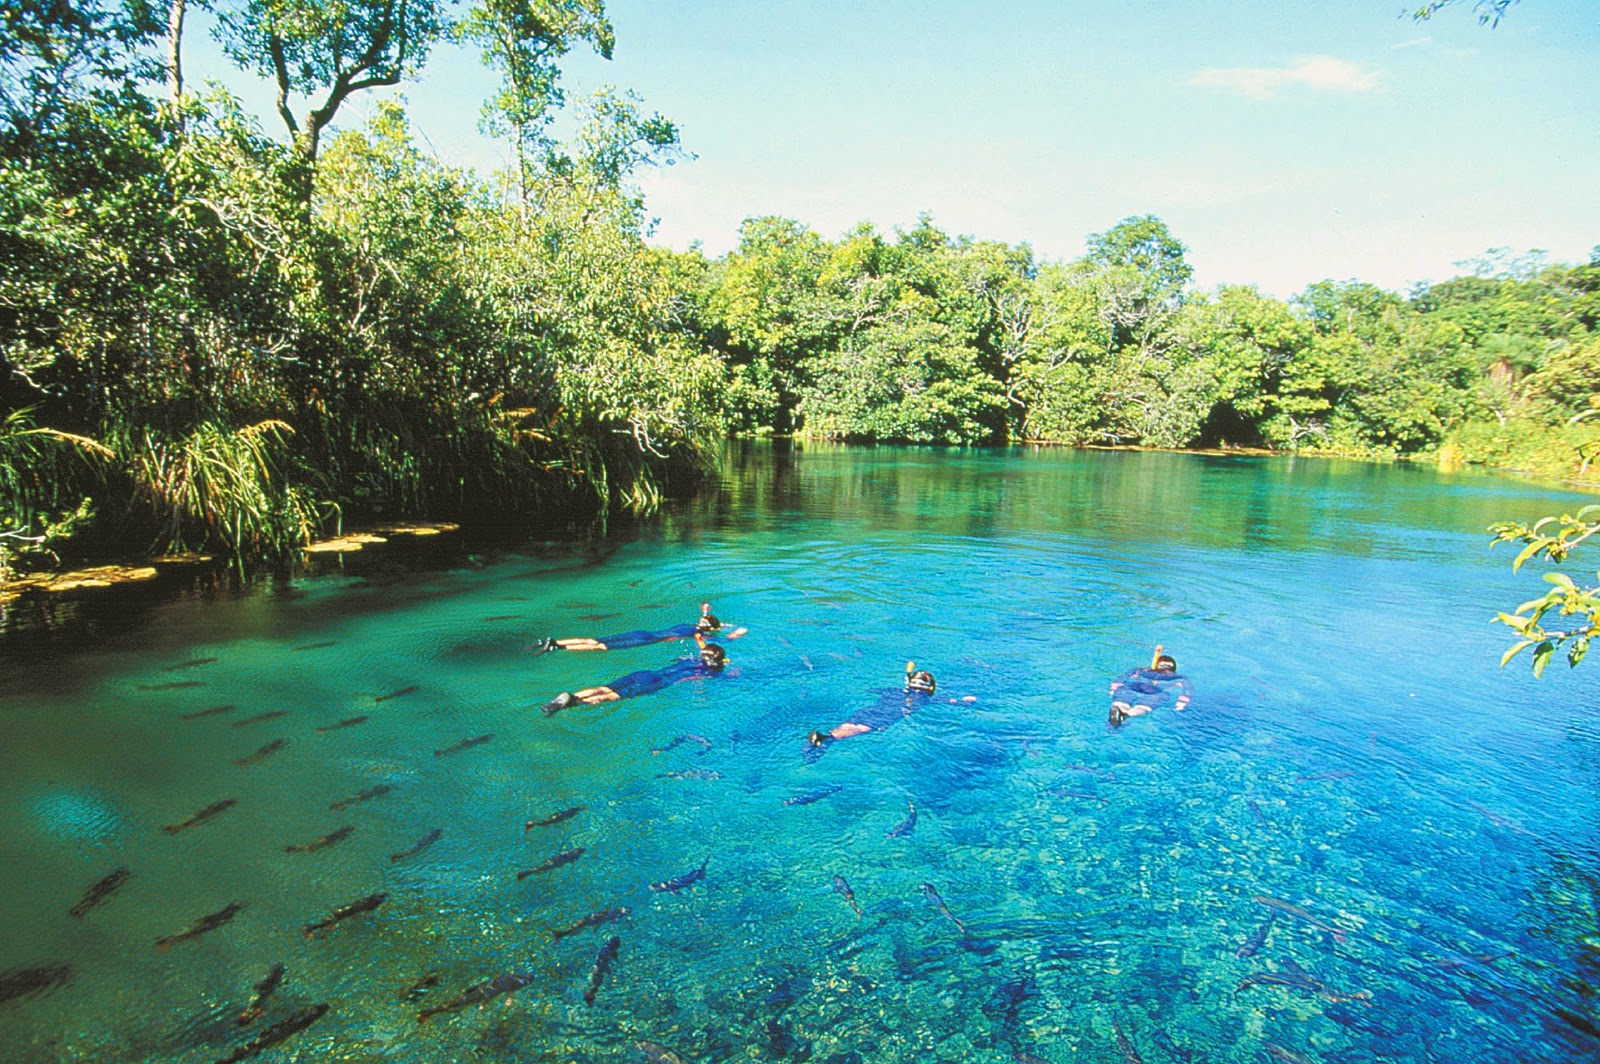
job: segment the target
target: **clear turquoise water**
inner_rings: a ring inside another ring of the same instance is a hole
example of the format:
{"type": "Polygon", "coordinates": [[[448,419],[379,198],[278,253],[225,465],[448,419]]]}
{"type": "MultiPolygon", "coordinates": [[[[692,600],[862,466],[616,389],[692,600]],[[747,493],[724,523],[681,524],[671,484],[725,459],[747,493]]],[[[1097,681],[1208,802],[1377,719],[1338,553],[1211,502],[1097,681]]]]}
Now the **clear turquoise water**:
{"type": "Polygon", "coordinates": [[[51,637],[12,633],[0,706],[0,969],[70,963],[66,985],[0,1004],[0,1045],[13,1061],[214,1060],[299,1007],[328,1002],[328,1015],[263,1060],[639,1060],[644,1039],[696,1061],[1126,1060],[1117,1032],[1147,1061],[1268,1060],[1271,1045],[1315,1061],[1570,1061],[1598,1054],[1600,668],[1497,669],[1506,633],[1487,618],[1543,586],[1487,547],[1486,524],[1572,506],[1572,495],[1506,481],[1344,462],[1117,453],[964,453],[815,446],[735,452],[722,484],[640,532],[596,544],[531,543],[442,569],[406,569],[399,550],[246,592],[85,607],[51,637]],[[602,655],[527,653],[533,638],[661,627],[691,619],[703,597],[751,633],[730,645],[731,674],[605,707],[539,713],[552,694],[671,661],[680,643],[602,655]],[[1159,642],[1175,655],[1197,691],[1193,708],[1106,728],[1106,686],[1159,642]],[[942,702],[807,762],[803,740],[897,686],[909,658],[938,675],[942,702]],[[510,999],[417,1024],[418,1010],[507,971],[533,977],[510,999]],[[1236,954],[1269,914],[1254,896],[1282,898],[1342,931],[1344,940],[1284,914],[1253,958],[1236,954]],[[233,922],[162,953],[153,942],[236,900],[248,906],[233,922]],[[133,872],[123,889],[81,920],[67,914],[90,884],[120,864],[133,872]],[[255,983],[280,961],[288,975],[259,1023],[234,1025],[255,983]],[[302,926],[378,890],[386,904],[307,941],[302,926]],[[1243,980],[1298,966],[1352,1001],[1243,980]],[[582,1000],[597,953],[613,933],[622,946],[591,1007],[582,1000]],[[553,942],[548,932],[619,904],[627,918],[553,942]],[[225,797],[238,805],[178,836],[160,830],[225,797]],[[676,894],[648,889],[707,861],[705,879],[676,894]],[[582,858],[519,882],[515,873],[577,846],[582,858]],[[337,813],[328,804],[382,782],[392,792],[337,813]],[[349,839],[314,853],[284,852],[348,824],[349,839]],[[389,860],[434,827],[444,835],[417,857],[389,860]],[[524,822],[577,804],[577,817],[524,832],[524,822]],[[234,761],[281,737],[284,750],[243,768],[234,761]],[[431,971],[440,986],[412,1002],[401,991],[431,971]],[[889,838],[911,800],[920,814],[911,834],[889,838]],[[444,758],[434,751],[491,732],[493,740],[444,758]],[[314,728],[365,713],[366,724],[320,734],[314,728]],[[964,933],[922,895],[933,884],[964,933]],[[833,889],[846,878],[864,915],[833,889]],[[182,720],[219,703],[234,712],[182,720]],[[821,801],[784,802],[838,785],[821,801]]]}

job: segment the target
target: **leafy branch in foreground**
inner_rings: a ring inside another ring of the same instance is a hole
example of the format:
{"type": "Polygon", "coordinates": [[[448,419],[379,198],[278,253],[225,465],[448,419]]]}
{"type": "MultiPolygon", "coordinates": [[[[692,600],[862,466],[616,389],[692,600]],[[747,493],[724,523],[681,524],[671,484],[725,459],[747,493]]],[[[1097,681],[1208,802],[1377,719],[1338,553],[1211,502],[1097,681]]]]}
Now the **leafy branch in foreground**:
{"type": "MultiPolygon", "coordinates": [[[[1497,613],[1496,620],[1515,630],[1521,638],[1501,658],[1502,667],[1525,648],[1533,647],[1532,669],[1538,678],[1557,648],[1570,642],[1565,655],[1573,668],[1583,660],[1591,640],[1600,630],[1600,586],[1580,587],[1565,573],[1551,572],[1543,577],[1553,587],[1541,597],[1524,603],[1513,614],[1497,613]],[[1574,617],[1576,624],[1563,630],[1546,630],[1541,622],[1553,609],[1561,618],[1574,617]]],[[[1516,541],[1526,544],[1513,563],[1514,573],[1531,557],[1542,554],[1553,563],[1561,563],[1575,547],[1600,531],[1600,503],[1557,517],[1545,517],[1531,526],[1514,523],[1499,523],[1488,529],[1495,535],[1492,544],[1516,541]]]]}

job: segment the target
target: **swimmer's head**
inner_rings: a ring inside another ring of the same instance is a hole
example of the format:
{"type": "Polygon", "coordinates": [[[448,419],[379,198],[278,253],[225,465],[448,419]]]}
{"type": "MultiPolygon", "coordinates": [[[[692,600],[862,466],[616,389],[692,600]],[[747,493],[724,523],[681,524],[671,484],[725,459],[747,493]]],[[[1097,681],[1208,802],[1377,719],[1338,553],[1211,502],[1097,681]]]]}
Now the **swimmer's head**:
{"type": "Polygon", "coordinates": [[[722,626],[720,620],[711,613],[709,602],[703,602],[701,606],[701,615],[695,625],[697,632],[707,632],[718,631],[722,626]]]}
{"type": "Polygon", "coordinates": [[[701,642],[699,654],[701,664],[708,668],[715,669],[722,669],[727,663],[726,655],[722,647],[716,644],[701,642]]]}
{"type": "Polygon", "coordinates": [[[1176,673],[1176,664],[1175,659],[1165,654],[1161,654],[1156,657],[1153,667],[1155,671],[1169,673],[1176,673]]]}
{"type": "Polygon", "coordinates": [[[906,667],[906,689],[932,694],[935,690],[936,682],[932,674],[924,670],[915,670],[914,662],[908,661],[906,667]]]}

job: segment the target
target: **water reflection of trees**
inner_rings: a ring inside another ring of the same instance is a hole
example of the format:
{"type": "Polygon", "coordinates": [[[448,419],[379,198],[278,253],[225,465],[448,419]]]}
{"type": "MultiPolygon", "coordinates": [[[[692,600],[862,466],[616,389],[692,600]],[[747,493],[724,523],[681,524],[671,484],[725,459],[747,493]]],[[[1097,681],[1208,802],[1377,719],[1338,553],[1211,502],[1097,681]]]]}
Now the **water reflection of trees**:
{"type": "Polygon", "coordinates": [[[735,442],[726,453],[722,478],[689,508],[718,527],[779,527],[802,514],[875,531],[926,531],[969,536],[1028,533],[1221,549],[1260,548],[1413,558],[1458,549],[1457,533],[1479,534],[1507,511],[1507,496],[1527,493],[1530,508],[1551,505],[1546,491],[1474,476],[1442,476],[1430,468],[1327,459],[1026,448],[969,449],[859,447],[829,442],[780,440],[735,442]]]}

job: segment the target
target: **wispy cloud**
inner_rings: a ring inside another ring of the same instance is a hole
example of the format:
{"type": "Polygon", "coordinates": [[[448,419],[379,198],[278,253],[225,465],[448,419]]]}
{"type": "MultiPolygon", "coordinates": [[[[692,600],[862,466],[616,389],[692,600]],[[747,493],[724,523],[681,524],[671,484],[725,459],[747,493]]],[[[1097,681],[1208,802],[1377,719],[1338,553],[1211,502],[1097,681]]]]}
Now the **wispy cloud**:
{"type": "Polygon", "coordinates": [[[1423,36],[1397,43],[1391,46],[1391,49],[1396,51],[1420,47],[1427,47],[1433,45],[1433,38],[1430,36],[1423,36]]]}
{"type": "Polygon", "coordinates": [[[1270,100],[1279,90],[1290,87],[1303,87],[1318,91],[1365,93],[1378,91],[1381,73],[1332,56],[1311,55],[1302,57],[1285,67],[1267,67],[1203,68],[1189,79],[1191,85],[1236,91],[1257,100],[1270,100]]]}

